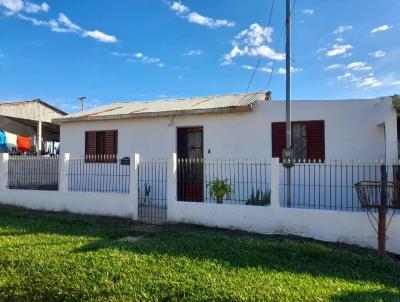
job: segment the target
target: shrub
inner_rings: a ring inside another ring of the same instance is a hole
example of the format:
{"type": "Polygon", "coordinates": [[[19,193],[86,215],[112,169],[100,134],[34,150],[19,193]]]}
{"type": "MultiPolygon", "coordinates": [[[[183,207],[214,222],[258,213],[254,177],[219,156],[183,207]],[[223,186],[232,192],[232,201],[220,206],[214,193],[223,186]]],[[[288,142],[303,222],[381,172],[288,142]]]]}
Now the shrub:
{"type": "Polygon", "coordinates": [[[254,189],[252,189],[252,193],[249,199],[247,200],[246,205],[252,205],[265,206],[269,206],[271,203],[271,192],[269,189],[268,191],[264,193],[262,189],[257,189],[256,193],[254,193],[254,189]]]}
{"type": "Polygon", "coordinates": [[[228,184],[226,180],[220,180],[217,178],[218,179],[214,180],[207,184],[208,189],[209,187],[210,196],[215,199],[217,203],[221,204],[222,203],[225,196],[229,197],[232,192],[232,187],[228,184]]]}

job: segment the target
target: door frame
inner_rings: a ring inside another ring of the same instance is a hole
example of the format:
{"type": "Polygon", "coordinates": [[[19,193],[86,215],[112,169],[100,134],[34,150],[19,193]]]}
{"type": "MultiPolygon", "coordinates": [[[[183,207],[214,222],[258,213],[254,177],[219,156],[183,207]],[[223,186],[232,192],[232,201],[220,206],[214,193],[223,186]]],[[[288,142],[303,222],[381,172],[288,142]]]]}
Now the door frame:
{"type": "MultiPolygon", "coordinates": [[[[204,165],[201,166],[201,177],[202,179],[200,183],[194,184],[194,188],[188,190],[194,192],[198,192],[199,198],[194,197],[184,198],[185,194],[185,188],[186,182],[182,182],[181,177],[181,173],[179,168],[179,162],[178,161],[177,182],[177,195],[179,201],[183,201],[204,202],[204,165]],[[184,199],[190,199],[188,200],[182,200],[184,199]]],[[[198,126],[182,126],[176,127],[176,151],[178,160],[181,158],[179,153],[180,149],[179,144],[179,133],[180,129],[184,129],[191,130],[189,129],[197,130],[201,130],[201,149],[202,159],[204,159],[204,127],[200,125],[198,126]]],[[[197,194],[194,194],[195,197],[197,194]]],[[[185,175],[182,176],[185,177],[185,175]]]]}

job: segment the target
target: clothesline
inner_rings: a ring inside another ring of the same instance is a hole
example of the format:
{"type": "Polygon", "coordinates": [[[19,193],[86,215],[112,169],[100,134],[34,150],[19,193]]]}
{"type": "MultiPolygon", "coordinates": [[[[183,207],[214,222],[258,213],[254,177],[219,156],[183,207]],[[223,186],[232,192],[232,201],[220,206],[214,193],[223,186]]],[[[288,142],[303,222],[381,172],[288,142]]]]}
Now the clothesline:
{"type": "Polygon", "coordinates": [[[18,135],[7,132],[3,130],[0,130],[0,152],[9,152],[11,148],[16,148],[18,151],[23,152],[28,152],[32,151],[32,146],[31,139],[30,137],[18,135]]]}

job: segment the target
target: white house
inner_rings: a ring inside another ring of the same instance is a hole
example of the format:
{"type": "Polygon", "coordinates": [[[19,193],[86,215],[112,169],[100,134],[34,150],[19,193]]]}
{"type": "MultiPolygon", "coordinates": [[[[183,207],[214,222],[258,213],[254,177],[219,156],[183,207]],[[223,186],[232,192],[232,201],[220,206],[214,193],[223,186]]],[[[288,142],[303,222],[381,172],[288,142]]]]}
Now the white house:
{"type": "MultiPolygon", "coordinates": [[[[350,160],[385,159],[390,162],[398,161],[398,121],[397,106],[390,97],[365,100],[293,101],[292,108],[294,153],[297,158],[317,159],[318,163],[298,163],[289,170],[284,168],[275,157],[280,157],[285,139],[285,102],[268,100],[265,92],[157,101],[119,103],[54,119],[53,123],[60,123],[61,157],[48,159],[60,165],[55,174],[60,182],[49,189],[21,190],[17,183],[14,187],[9,183],[15,173],[30,174],[24,166],[16,170],[10,169],[17,160],[4,153],[0,156],[0,202],[41,209],[128,217],[151,223],[180,222],[230,228],[263,233],[292,234],[336,242],[343,242],[365,246],[376,246],[376,234],[366,214],[362,212],[354,184],[366,180],[399,179],[399,165],[364,162],[355,163],[350,160]],[[212,194],[210,186],[222,180],[232,191],[219,198],[212,194]],[[192,166],[177,160],[173,153],[182,159],[193,159],[192,166]],[[286,184],[285,172],[291,170],[292,182],[286,184]],[[262,192],[256,199],[252,197],[255,190],[262,192]],[[130,166],[124,158],[130,156],[130,166]]],[[[388,231],[388,250],[400,253],[399,218],[396,214],[388,231]]],[[[392,189],[385,200],[393,207],[400,207],[398,196],[392,189]]],[[[375,199],[382,198],[380,194],[369,194],[375,199]]],[[[30,165],[34,159],[22,159],[30,165]]]]}
{"type": "MultiPolygon", "coordinates": [[[[285,144],[285,102],[268,100],[269,93],[251,93],[169,100],[117,103],[60,118],[54,121],[61,124],[61,153],[68,153],[72,156],[86,155],[92,157],[70,174],[82,174],[81,169],[90,171],[92,162],[120,163],[116,160],[137,153],[143,158],[169,158],[176,152],[178,159],[201,159],[205,162],[217,159],[263,159],[270,162],[272,157],[281,157],[285,144]],[[112,159],[92,159],[97,155],[113,155],[112,159]]],[[[292,105],[292,136],[295,158],[316,160],[323,163],[332,160],[387,160],[393,163],[398,157],[397,112],[391,97],[365,100],[295,101],[292,105]]],[[[302,206],[332,208],[332,202],[339,202],[341,209],[346,198],[346,208],[353,209],[359,205],[353,184],[361,180],[381,180],[379,166],[374,168],[373,177],[364,170],[335,167],[334,175],[329,170],[329,186],[326,181],[328,166],[317,167],[308,166],[293,172],[293,190],[297,205],[302,206]],[[330,196],[342,196],[339,201],[330,196]],[[312,190],[305,191],[306,186],[312,190]]],[[[198,165],[179,165],[178,170],[178,200],[199,201],[211,200],[207,187],[214,179],[226,179],[235,184],[234,199],[245,204],[252,192],[260,188],[264,193],[269,191],[270,177],[267,165],[253,170],[251,165],[244,170],[236,166],[236,172],[227,170],[227,164],[216,172],[215,165],[205,163],[198,165]]],[[[86,178],[75,178],[74,189],[79,191],[82,184],[98,187],[102,185],[90,178],[91,171],[86,178]]],[[[286,199],[284,188],[284,170],[281,175],[281,203],[286,199]]],[[[399,174],[395,168],[389,175],[399,174]]],[[[112,191],[121,191],[113,186],[112,191]]],[[[112,183],[112,177],[106,183],[112,183]]],[[[139,191],[146,191],[144,186],[139,191]]],[[[108,165],[112,170],[114,165],[108,165]]]]}
{"type": "MultiPolygon", "coordinates": [[[[182,158],[264,158],[279,157],[284,146],[285,101],[268,101],[265,93],[250,93],[168,100],[116,103],[91,110],[58,118],[54,122],[61,124],[61,152],[74,155],[93,154],[115,154],[122,158],[137,152],[147,157],[168,157],[175,152],[182,158]]],[[[332,159],[348,160],[359,159],[384,159],[392,161],[398,159],[397,111],[393,105],[391,96],[386,98],[355,100],[297,100],[292,102],[293,138],[295,157],[321,160],[332,159]]]]}

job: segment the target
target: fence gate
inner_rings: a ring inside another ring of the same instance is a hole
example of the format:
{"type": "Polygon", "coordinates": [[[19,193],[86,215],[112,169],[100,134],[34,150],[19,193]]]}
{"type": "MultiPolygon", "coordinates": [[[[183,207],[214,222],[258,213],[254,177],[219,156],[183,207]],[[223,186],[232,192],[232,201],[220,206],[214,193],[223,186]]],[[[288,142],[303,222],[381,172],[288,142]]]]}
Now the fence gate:
{"type": "Polygon", "coordinates": [[[141,160],[139,166],[139,177],[138,182],[139,190],[138,217],[141,222],[153,224],[161,224],[166,223],[167,219],[167,159],[152,159],[150,160],[141,160]]]}

